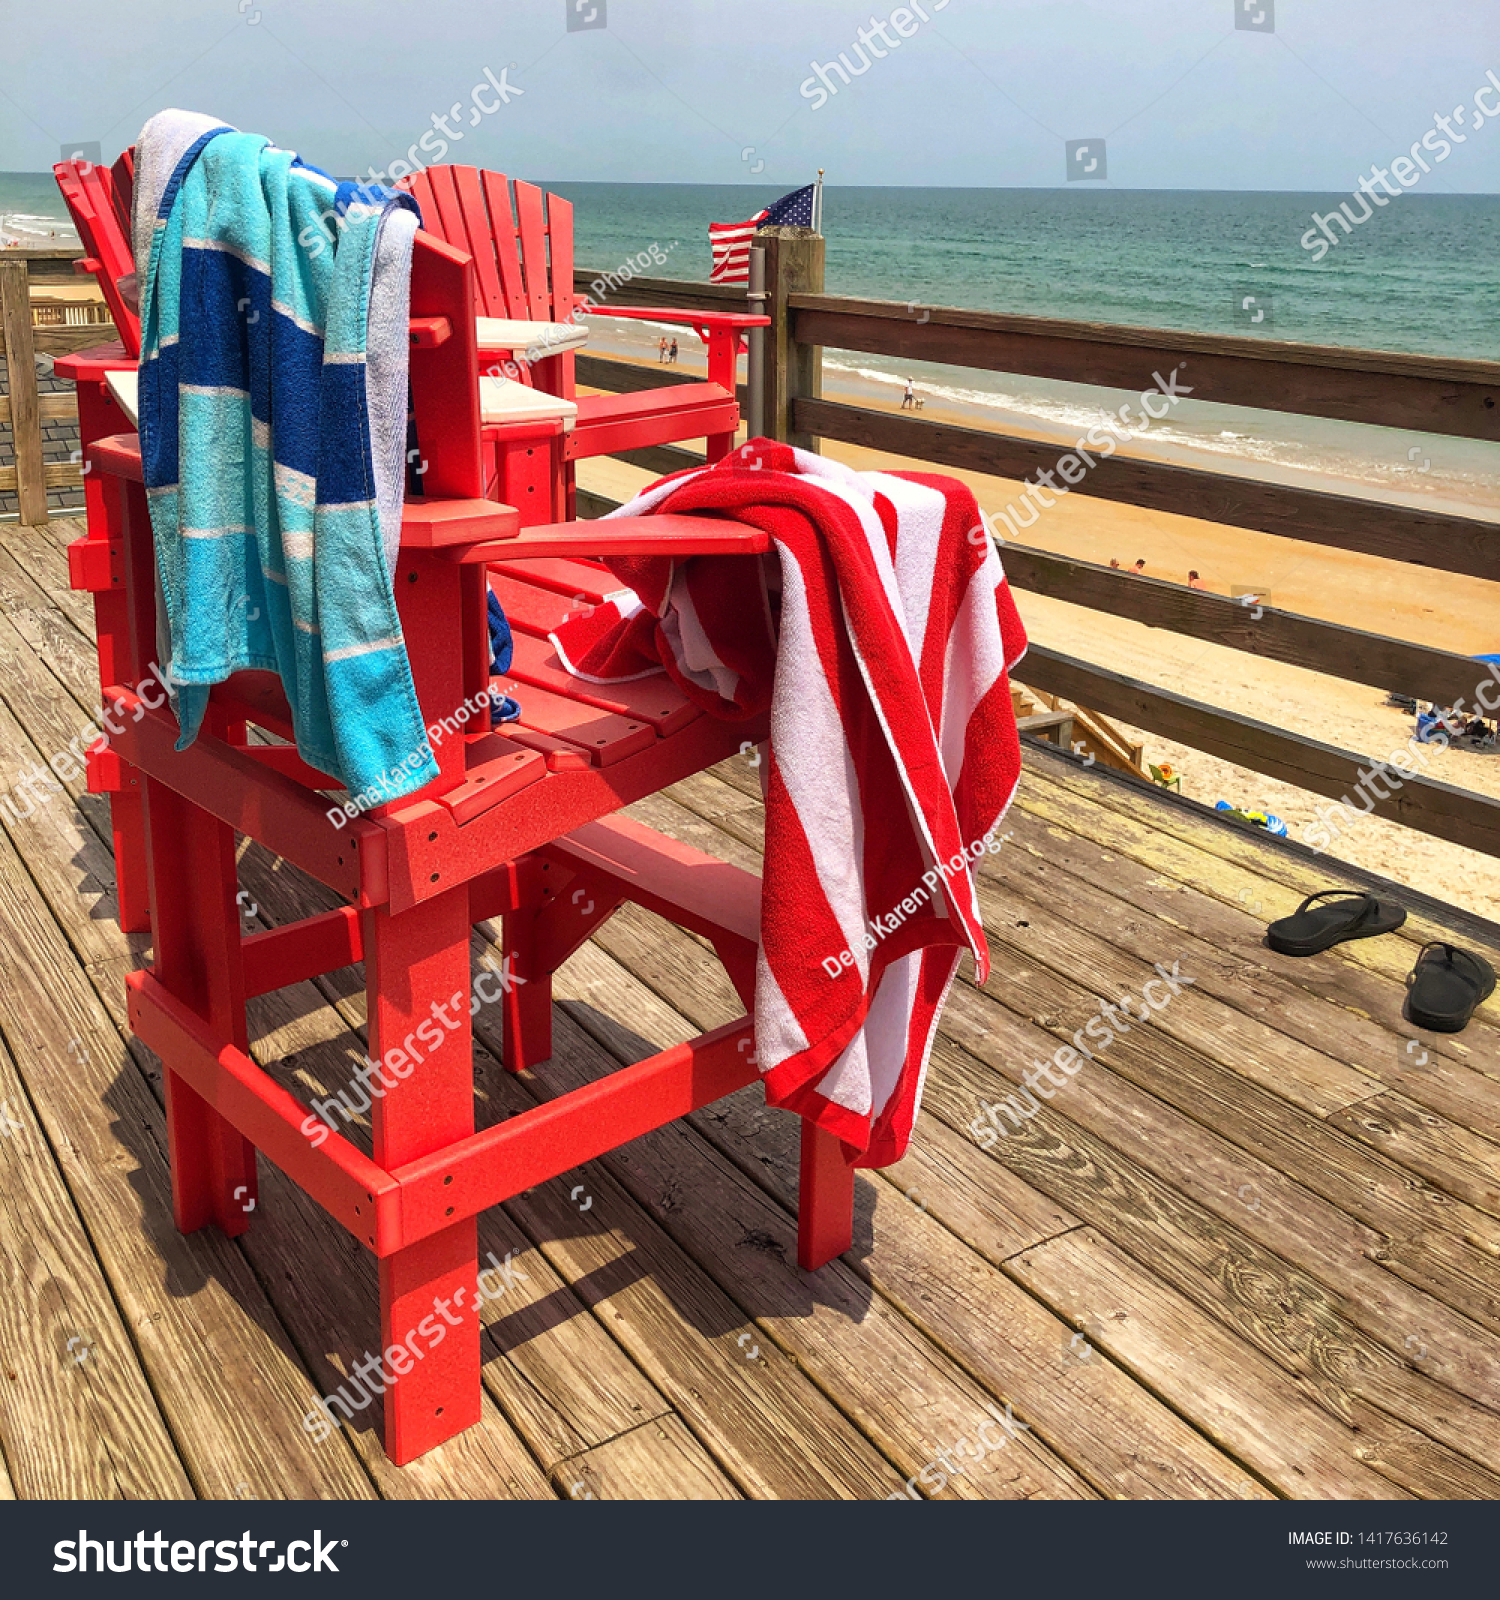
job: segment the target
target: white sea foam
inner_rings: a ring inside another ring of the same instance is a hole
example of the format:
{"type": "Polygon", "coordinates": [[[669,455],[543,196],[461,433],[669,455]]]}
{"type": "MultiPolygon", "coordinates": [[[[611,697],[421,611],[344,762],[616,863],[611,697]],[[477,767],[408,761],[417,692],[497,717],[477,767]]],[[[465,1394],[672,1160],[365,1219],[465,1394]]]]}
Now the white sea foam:
{"type": "MultiPolygon", "coordinates": [[[[1135,435],[1157,450],[1169,447],[1241,462],[1342,479],[1356,485],[1375,482],[1396,490],[1433,491],[1442,485],[1481,497],[1494,495],[1500,484],[1493,472],[1467,470],[1452,463],[1435,463],[1424,455],[1425,468],[1401,454],[1392,459],[1378,456],[1374,440],[1368,448],[1295,438],[1286,433],[1240,431],[1207,419],[1199,424],[1181,411],[1135,435]]],[[[924,377],[917,379],[917,392],[931,401],[993,413],[1006,412],[1053,436],[1062,448],[1096,428],[1113,433],[1121,425],[1117,411],[1053,394],[935,382],[924,377]]],[[[893,391],[904,390],[906,375],[825,354],[824,372],[859,379],[893,391]]],[[[1300,419],[1275,415],[1265,419],[1293,429],[1306,425],[1300,419]]],[[[1123,449],[1130,449],[1129,428],[1123,449]]]]}

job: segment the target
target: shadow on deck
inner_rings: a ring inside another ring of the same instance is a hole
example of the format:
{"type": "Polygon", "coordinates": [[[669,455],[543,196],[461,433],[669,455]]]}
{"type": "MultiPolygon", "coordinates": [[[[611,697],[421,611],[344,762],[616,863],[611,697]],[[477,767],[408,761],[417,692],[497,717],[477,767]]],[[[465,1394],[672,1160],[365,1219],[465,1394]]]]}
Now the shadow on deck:
{"type": "MultiPolygon", "coordinates": [[[[1500,929],[1398,890],[1412,914],[1400,933],[1295,962],[1265,947],[1262,927],[1317,887],[1375,880],[1218,821],[1195,807],[1035,747],[982,894],[994,970],[983,991],[961,977],[945,1013],[912,1152],[898,1168],[861,1175],[854,1250],[814,1277],[795,1269],[796,1124],[749,1089],[486,1214],[479,1234],[505,1288],[488,1305],[481,1424],[404,1470],[389,1466],[376,1439],[378,1403],[318,1444],[301,1420],[378,1342],[373,1259],[263,1162],[262,1213],[239,1242],[172,1228],[158,1064],[125,1030],[123,975],[143,958],[114,922],[107,808],[74,780],[24,821],[0,814],[0,1497],[878,1497],[906,1491],[937,1497],[1500,1497],[1500,1006],[1492,1001],[1461,1036],[1422,1036],[1403,1019],[1403,980],[1423,940],[1450,937],[1500,962],[1500,929]]],[[[556,1057],[520,1079],[498,1069],[499,1015],[475,1018],[481,1126],[740,1014],[712,951],[695,938],[627,906],[557,975],[556,1057]]],[[[90,603],[67,590],[66,525],[0,532],[0,734],[8,777],[66,747],[94,704],[90,603]]],[[[253,1053],[304,1098],[344,1086],[363,1047],[363,990],[353,968],[252,1003],[253,1053]]],[[[753,868],[763,823],[755,770],[733,761],[632,808],[643,822],[753,868]]],[[[328,904],[323,888],[253,848],[240,864],[248,926],[275,926],[328,904]]],[[[474,955],[494,954],[499,929],[479,928],[474,955]]]]}

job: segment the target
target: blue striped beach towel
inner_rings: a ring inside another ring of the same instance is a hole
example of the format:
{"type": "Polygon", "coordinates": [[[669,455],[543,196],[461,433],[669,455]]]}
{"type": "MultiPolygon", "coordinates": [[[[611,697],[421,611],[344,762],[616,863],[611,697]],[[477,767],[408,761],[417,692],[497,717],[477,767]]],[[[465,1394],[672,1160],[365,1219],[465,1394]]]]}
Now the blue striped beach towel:
{"type": "Polygon", "coordinates": [[[138,145],[135,232],[142,296],[140,433],[180,729],[179,750],[191,744],[201,727],[210,687],[242,669],[274,670],[284,683],[301,757],[357,793],[390,801],[438,775],[413,683],[392,588],[404,487],[410,256],[419,219],[413,199],[393,190],[336,181],[270,141],[188,113],[166,112],[148,122],[138,145]]]}

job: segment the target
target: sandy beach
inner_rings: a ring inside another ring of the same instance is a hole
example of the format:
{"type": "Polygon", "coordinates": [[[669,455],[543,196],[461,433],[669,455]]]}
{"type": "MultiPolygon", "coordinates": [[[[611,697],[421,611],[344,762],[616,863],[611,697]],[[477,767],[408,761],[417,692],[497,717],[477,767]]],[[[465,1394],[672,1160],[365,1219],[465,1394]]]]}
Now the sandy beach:
{"type": "MultiPolygon", "coordinates": [[[[1143,557],[1148,577],[1185,584],[1189,570],[1198,570],[1210,591],[1226,595],[1254,589],[1278,608],[1469,655],[1500,650],[1500,584],[1087,497],[1077,491],[1062,498],[1022,535],[1032,546],[1102,564],[1116,557],[1124,568],[1143,557]]],[[[1019,590],[1016,600],[1033,641],[1186,695],[1381,760],[1407,745],[1414,719],[1386,705],[1384,690],[1285,665],[1019,590]]],[[[1500,922],[1500,886],[1492,858],[1376,817],[1350,818],[1328,853],[1500,922]]],[[[1276,813],[1299,839],[1328,799],[1205,755],[1143,730],[1125,729],[1154,763],[1169,762],[1183,775],[1183,792],[1210,804],[1220,799],[1276,813]]],[[[1500,755],[1428,748],[1430,777],[1500,799],[1500,755]]],[[[651,480],[652,474],[605,459],[580,464],[579,484],[620,500],[651,480]]],[[[823,452],[860,470],[934,470],[926,463],[828,441],[823,452]]],[[[1010,480],[957,470],[991,516],[1020,499],[1020,485],[1010,480]]],[[[826,396],[892,412],[900,405],[862,385],[840,385],[825,374],[826,396]]],[[[678,339],[682,377],[703,375],[699,343],[690,333],[678,339]]],[[[982,426],[966,406],[962,414],[928,400],[920,415],[927,420],[982,426]]],[[[592,339],[590,348],[602,356],[626,357],[614,339],[592,339]]],[[[1131,444],[1132,455],[1151,456],[1148,440],[1131,444]]]]}

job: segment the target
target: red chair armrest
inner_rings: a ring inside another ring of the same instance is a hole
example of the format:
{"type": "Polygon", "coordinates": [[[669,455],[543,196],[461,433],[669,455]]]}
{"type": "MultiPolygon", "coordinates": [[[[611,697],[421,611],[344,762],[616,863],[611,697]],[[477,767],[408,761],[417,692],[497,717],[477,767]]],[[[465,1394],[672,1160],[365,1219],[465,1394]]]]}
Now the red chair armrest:
{"type": "Polygon", "coordinates": [[[736,364],[738,355],[745,348],[744,335],[752,328],[770,326],[770,317],[758,314],[690,311],[649,307],[607,307],[590,305],[587,314],[638,320],[650,320],[691,325],[708,346],[709,379],[734,394],[736,386],[736,364]]]}
{"type": "Polygon", "coordinates": [[[53,369],[56,375],[73,382],[102,381],[110,371],[137,370],[138,360],[129,355],[121,342],[116,340],[57,357],[53,369]]]}
{"type": "Polygon", "coordinates": [[[770,536],[760,529],[725,518],[707,515],[665,514],[649,516],[601,519],[528,528],[514,538],[491,544],[454,545],[441,551],[443,559],[463,564],[498,561],[508,562],[545,557],[596,557],[658,555],[681,557],[699,554],[764,554],[772,548],[770,536]]]}
{"type": "Polygon", "coordinates": [[[508,549],[520,532],[520,513],[514,508],[494,501],[457,499],[427,501],[420,498],[408,499],[404,507],[400,543],[402,548],[439,549],[453,553],[452,558],[467,559],[462,552],[475,545],[492,545],[503,540],[508,549]]]}
{"type": "Polygon", "coordinates": [[[653,307],[611,307],[589,304],[584,314],[612,316],[716,328],[742,330],[754,327],[769,327],[771,319],[767,316],[756,314],[694,311],[653,307]]]}

